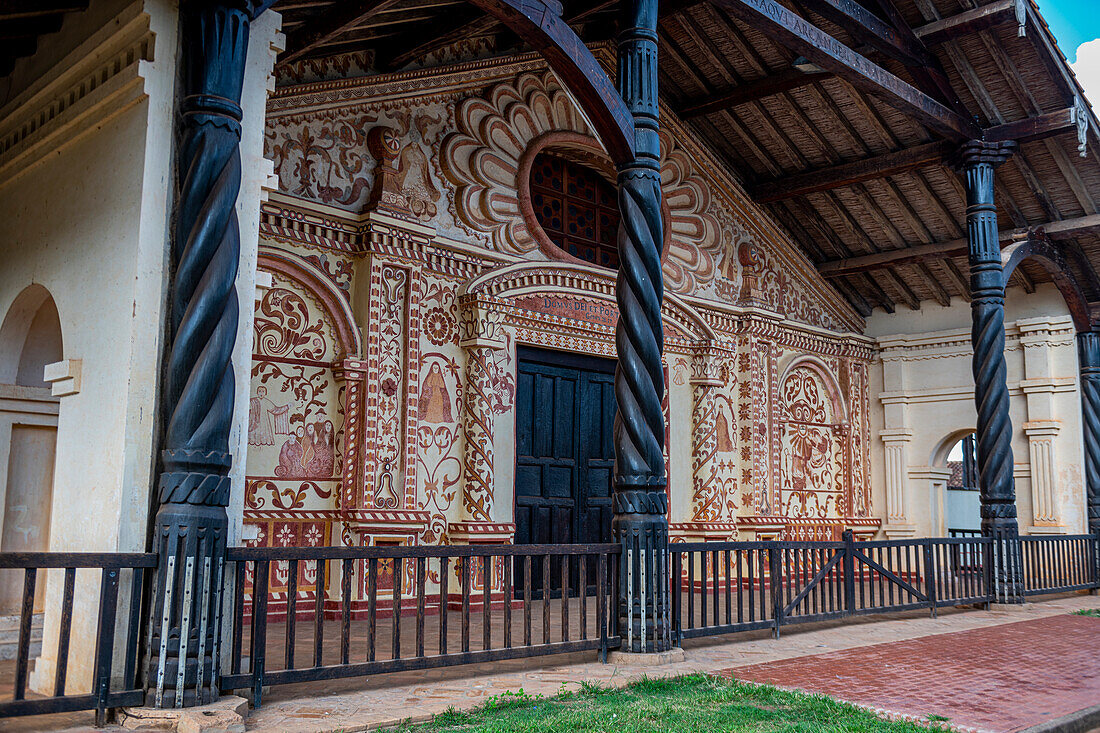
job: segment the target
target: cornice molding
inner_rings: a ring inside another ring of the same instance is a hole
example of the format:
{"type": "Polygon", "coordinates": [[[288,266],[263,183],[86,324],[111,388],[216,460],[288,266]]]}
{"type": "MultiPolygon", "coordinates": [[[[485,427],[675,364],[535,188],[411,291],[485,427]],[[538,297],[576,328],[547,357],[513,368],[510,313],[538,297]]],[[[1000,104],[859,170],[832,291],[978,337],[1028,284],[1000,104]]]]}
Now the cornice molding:
{"type": "Polygon", "coordinates": [[[54,65],[50,71],[0,109],[0,187],[9,184],[51,153],[91,132],[146,98],[142,64],[153,60],[154,39],[149,16],[141,11],[141,4],[135,2],[54,65]]]}

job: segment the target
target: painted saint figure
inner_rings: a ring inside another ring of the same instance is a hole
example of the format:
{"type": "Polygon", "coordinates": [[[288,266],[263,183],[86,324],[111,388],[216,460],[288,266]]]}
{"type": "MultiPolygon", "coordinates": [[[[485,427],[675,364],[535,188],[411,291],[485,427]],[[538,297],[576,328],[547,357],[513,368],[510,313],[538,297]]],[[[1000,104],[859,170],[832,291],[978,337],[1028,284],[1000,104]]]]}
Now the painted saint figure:
{"type": "Polygon", "coordinates": [[[291,433],[289,423],[289,405],[277,406],[267,396],[268,392],[266,386],[261,385],[257,388],[255,396],[250,399],[248,441],[249,445],[275,445],[275,435],[287,435],[291,433]]]}
{"type": "Polygon", "coordinates": [[[442,371],[438,363],[433,363],[423,384],[422,393],[422,401],[423,411],[420,418],[425,422],[436,424],[453,422],[451,400],[442,371]]]}

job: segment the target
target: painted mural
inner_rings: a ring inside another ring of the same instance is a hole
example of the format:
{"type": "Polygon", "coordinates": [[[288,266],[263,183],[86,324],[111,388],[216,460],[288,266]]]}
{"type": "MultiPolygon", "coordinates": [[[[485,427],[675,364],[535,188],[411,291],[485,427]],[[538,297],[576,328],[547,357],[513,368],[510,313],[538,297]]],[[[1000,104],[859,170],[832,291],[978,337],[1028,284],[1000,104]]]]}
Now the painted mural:
{"type": "MultiPolygon", "coordinates": [[[[536,154],[551,153],[612,178],[611,166],[568,96],[538,62],[506,61],[452,66],[438,72],[341,81],[339,69],[303,67],[289,70],[307,84],[280,92],[271,102],[266,143],[281,184],[261,214],[261,265],[269,260],[275,281],[256,302],[245,521],[258,532],[254,545],[386,545],[512,541],[517,349],[527,346],[614,357],[615,273],[577,260],[556,248],[540,227],[526,179],[536,154]]],[[[869,344],[854,334],[861,321],[669,112],[664,121],[661,174],[665,193],[666,457],[670,480],[674,538],[829,538],[848,525],[870,534],[878,527],[867,486],[869,344]]],[[[382,568],[379,589],[414,581],[382,568]]],[[[316,578],[302,574],[296,587],[303,596],[315,591],[316,578]]],[[[366,581],[358,577],[355,603],[362,602],[366,581]]],[[[277,592],[290,588],[283,567],[277,592]]],[[[346,59],[350,71],[369,60],[346,59]]]]}

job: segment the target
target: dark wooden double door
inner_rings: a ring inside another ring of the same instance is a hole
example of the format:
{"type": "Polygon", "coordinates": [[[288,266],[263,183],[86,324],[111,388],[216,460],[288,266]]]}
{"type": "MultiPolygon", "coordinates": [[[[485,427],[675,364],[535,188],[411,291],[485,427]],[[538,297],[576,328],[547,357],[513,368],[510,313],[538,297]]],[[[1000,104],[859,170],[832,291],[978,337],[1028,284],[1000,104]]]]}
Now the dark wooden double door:
{"type": "MultiPolygon", "coordinates": [[[[517,371],[515,508],[516,544],[587,544],[611,542],[611,484],[614,459],[612,429],[615,414],[614,377],[615,362],[611,360],[520,347],[517,371]]],[[[549,586],[557,596],[562,586],[561,561],[551,562],[549,586]]],[[[543,587],[543,569],[537,557],[532,566],[531,586],[538,593],[543,587]]],[[[569,586],[573,595],[581,585],[579,563],[574,559],[569,570],[569,586]]],[[[523,588],[522,565],[516,571],[516,589],[523,588]]],[[[586,572],[585,587],[594,584],[594,572],[586,572]]]]}

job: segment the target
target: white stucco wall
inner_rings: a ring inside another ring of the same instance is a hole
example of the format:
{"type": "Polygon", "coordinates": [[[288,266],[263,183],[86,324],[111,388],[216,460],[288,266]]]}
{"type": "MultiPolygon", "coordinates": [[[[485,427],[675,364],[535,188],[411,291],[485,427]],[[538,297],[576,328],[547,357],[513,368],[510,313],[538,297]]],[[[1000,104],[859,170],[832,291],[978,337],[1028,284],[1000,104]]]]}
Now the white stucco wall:
{"type": "MultiPolygon", "coordinates": [[[[867,333],[877,339],[878,351],[872,374],[872,484],[883,487],[887,515],[884,530],[892,537],[942,535],[947,527],[947,453],[958,439],[975,428],[969,303],[956,298],[949,308],[924,303],[921,311],[899,310],[893,314],[876,313],[868,320],[867,333]]],[[[1042,285],[1032,294],[1011,288],[1006,299],[1006,358],[1012,427],[1018,515],[1021,533],[1038,534],[1078,533],[1085,530],[1080,411],[1074,331],[1066,305],[1053,285],[1042,285]]]]}

